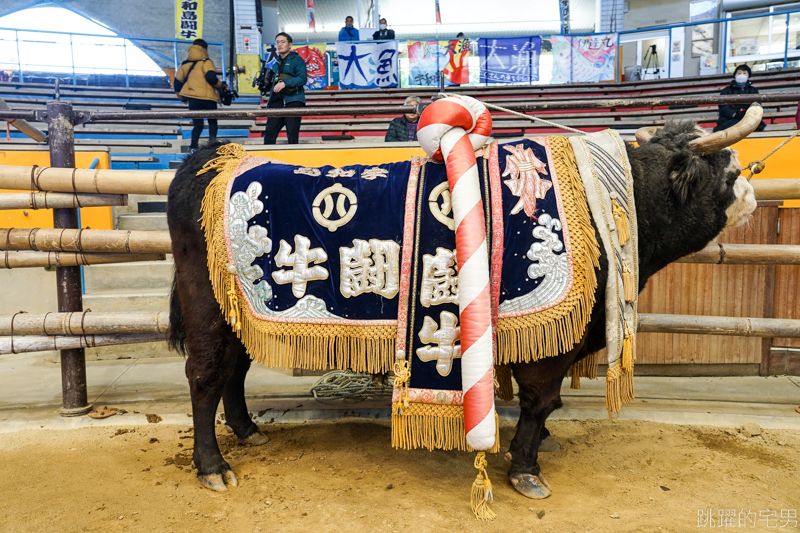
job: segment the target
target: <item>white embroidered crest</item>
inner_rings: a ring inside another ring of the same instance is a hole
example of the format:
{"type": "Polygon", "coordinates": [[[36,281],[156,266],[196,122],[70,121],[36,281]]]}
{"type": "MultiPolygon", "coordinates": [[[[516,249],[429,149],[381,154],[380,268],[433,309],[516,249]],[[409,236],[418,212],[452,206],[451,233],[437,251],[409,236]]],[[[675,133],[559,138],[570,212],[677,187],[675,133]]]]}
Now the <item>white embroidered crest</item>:
{"type": "Polygon", "coordinates": [[[326,228],[331,232],[335,231],[340,227],[348,223],[353,217],[357,209],[357,198],[354,192],[346,188],[339,183],[337,183],[320,192],[315,198],[312,205],[312,212],[315,219],[320,225],[326,228]],[[334,202],[334,196],[336,196],[335,204],[337,212],[340,218],[335,220],[330,218],[333,212],[334,202]],[[324,201],[324,210],[320,211],[320,207],[324,201]],[[346,203],[350,203],[349,207],[346,207],[346,203]]]}
{"type": "Polygon", "coordinates": [[[320,169],[311,167],[299,167],[294,170],[294,174],[302,174],[314,177],[318,177],[322,175],[320,169]]]}
{"type": "Polygon", "coordinates": [[[539,173],[547,174],[546,165],[537,159],[530,148],[524,149],[522,145],[506,145],[502,147],[512,154],[506,156],[506,168],[502,175],[512,177],[504,182],[515,196],[521,198],[511,210],[511,214],[517,214],[523,209],[530,218],[536,214],[536,199],[544,199],[548,190],[553,186],[551,182],[540,178],[539,173]]]}
{"type": "Polygon", "coordinates": [[[452,204],[451,195],[448,182],[445,181],[433,189],[429,195],[428,202],[430,211],[437,220],[454,232],[455,226],[454,218],[448,216],[452,210],[452,204]],[[440,205],[439,200],[440,196],[442,200],[440,205]]]}
{"type": "Polygon", "coordinates": [[[457,325],[458,319],[453,313],[443,311],[440,315],[441,327],[437,330],[437,323],[431,318],[425,315],[423,326],[419,333],[420,340],[426,344],[436,344],[436,346],[425,346],[416,350],[417,357],[422,361],[426,362],[436,360],[436,370],[442,376],[448,376],[452,369],[453,359],[461,357],[461,346],[455,344],[460,338],[460,329],[457,325]]]}
{"type": "Polygon", "coordinates": [[[420,294],[420,302],[425,307],[447,303],[458,304],[458,280],[455,268],[457,260],[456,251],[438,247],[435,256],[424,254],[423,259],[422,280],[420,294]]]}
{"type": "Polygon", "coordinates": [[[296,298],[303,298],[308,281],[317,280],[323,280],[328,278],[328,272],[324,267],[318,266],[309,267],[310,263],[318,264],[327,261],[328,257],[322,248],[310,249],[310,240],[302,235],[295,235],[294,239],[295,247],[295,252],[291,254],[291,246],[285,241],[281,239],[278,254],[274,257],[278,267],[291,267],[291,270],[279,270],[271,273],[273,278],[279,284],[292,283],[292,292],[296,298]]]}
{"type": "Polygon", "coordinates": [[[400,247],[395,241],[384,241],[376,239],[365,240],[354,239],[352,248],[340,247],[340,292],[346,298],[367,293],[375,293],[390,299],[397,295],[399,291],[399,257],[400,247]]]}
{"type": "Polygon", "coordinates": [[[370,167],[372,168],[363,169],[360,175],[361,179],[373,180],[379,177],[384,178],[388,178],[388,169],[383,169],[379,167],[370,167]]]}
{"type": "Polygon", "coordinates": [[[346,170],[342,168],[334,168],[326,173],[326,177],[332,178],[347,177],[352,177],[356,174],[354,169],[346,170]]]}

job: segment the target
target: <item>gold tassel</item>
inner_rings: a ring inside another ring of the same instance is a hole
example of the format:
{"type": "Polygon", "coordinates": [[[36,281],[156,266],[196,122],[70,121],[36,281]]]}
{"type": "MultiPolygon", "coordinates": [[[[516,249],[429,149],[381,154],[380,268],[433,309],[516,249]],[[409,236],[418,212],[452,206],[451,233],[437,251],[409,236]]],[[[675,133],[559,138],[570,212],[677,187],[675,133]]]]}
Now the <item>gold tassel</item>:
{"type": "Polygon", "coordinates": [[[619,247],[623,247],[631,237],[628,218],[623,208],[618,204],[616,200],[612,200],[612,209],[613,215],[618,232],[619,247]]]}
{"type": "Polygon", "coordinates": [[[479,451],[476,456],[474,463],[475,468],[478,470],[478,474],[472,486],[471,495],[471,505],[473,512],[477,518],[486,521],[495,519],[497,515],[488,505],[493,500],[492,487],[491,483],[486,472],[487,463],[484,451],[479,451]]]}
{"type": "Polygon", "coordinates": [[[635,335],[627,323],[625,327],[622,354],[622,368],[624,372],[628,373],[633,371],[633,362],[635,358],[635,335]]]}
{"type": "MultiPolygon", "coordinates": [[[[572,372],[572,378],[570,388],[573,389],[579,389],[581,388],[580,383],[580,375],[574,370],[572,372]]],[[[574,365],[573,368],[574,369],[574,365]]]]}
{"type": "Polygon", "coordinates": [[[238,334],[241,330],[242,324],[239,302],[238,288],[235,281],[235,266],[232,265],[228,267],[228,273],[230,273],[230,288],[227,292],[228,299],[230,310],[228,316],[230,325],[238,334]]]}
{"type": "Polygon", "coordinates": [[[401,396],[401,404],[398,404],[397,409],[397,415],[403,415],[403,408],[409,408],[409,396],[408,392],[410,377],[410,366],[408,360],[403,359],[395,361],[394,370],[395,377],[394,378],[393,387],[402,389],[401,396]]]}
{"type": "Polygon", "coordinates": [[[630,303],[636,301],[637,293],[634,280],[634,276],[626,262],[622,260],[623,271],[622,276],[625,302],[630,303]]]}
{"type": "Polygon", "coordinates": [[[513,390],[512,373],[509,365],[495,365],[495,378],[496,382],[495,395],[500,399],[507,402],[513,400],[514,396],[513,390]]]}

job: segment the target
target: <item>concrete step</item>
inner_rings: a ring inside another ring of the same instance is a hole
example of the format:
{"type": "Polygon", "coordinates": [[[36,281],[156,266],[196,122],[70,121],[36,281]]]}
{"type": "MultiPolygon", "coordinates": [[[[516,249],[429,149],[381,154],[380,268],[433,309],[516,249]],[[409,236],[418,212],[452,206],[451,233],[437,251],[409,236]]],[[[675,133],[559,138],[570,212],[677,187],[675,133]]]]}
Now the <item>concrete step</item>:
{"type": "Polygon", "coordinates": [[[156,195],[146,195],[130,194],[128,197],[128,205],[124,206],[118,206],[113,208],[113,216],[116,218],[124,214],[139,214],[138,206],[138,202],[162,202],[166,201],[166,196],[156,195]]]}
{"type": "Polygon", "coordinates": [[[96,312],[141,311],[149,311],[156,312],[169,310],[169,288],[151,289],[116,291],[99,291],[82,295],[84,309],[89,308],[96,312]]]}
{"type": "Polygon", "coordinates": [[[152,261],[112,264],[93,265],[84,267],[84,279],[86,294],[92,294],[105,291],[119,291],[131,292],[144,289],[170,290],[174,266],[171,255],[168,255],[166,261],[152,261]]]}
{"type": "Polygon", "coordinates": [[[166,231],[168,228],[166,213],[139,213],[135,214],[122,214],[117,219],[116,225],[118,229],[123,230],[161,231],[166,231]]]}

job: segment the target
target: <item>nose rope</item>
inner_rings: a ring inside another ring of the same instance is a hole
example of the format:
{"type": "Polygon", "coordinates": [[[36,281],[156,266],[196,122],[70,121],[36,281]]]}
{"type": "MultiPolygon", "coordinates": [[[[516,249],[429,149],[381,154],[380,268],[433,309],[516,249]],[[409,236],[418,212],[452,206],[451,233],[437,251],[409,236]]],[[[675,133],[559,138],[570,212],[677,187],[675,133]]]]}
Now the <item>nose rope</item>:
{"type": "Polygon", "coordinates": [[[796,130],[795,133],[786,139],[779,145],[765,156],[758,160],[750,162],[745,168],[750,169],[750,174],[747,178],[748,181],[750,181],[755,173],[757,174],[763,171],[765,167],[765,162],[767,158],[768,158],[776,152],[794,138],[800,134],[800,130],[796,130]]]}

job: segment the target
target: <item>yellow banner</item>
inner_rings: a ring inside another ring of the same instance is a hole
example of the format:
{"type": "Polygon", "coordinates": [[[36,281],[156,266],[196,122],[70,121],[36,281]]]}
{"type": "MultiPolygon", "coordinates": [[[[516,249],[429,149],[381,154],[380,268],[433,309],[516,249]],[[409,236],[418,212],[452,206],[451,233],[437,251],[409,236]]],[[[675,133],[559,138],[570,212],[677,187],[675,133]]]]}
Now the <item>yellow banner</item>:
{"type": "Polygon", "coordinates": [[[203,0],[176,0],[176,5],[175,9],[176,17],[176,39],[191,40],[202,38],[203,20],[203,0]]]}

